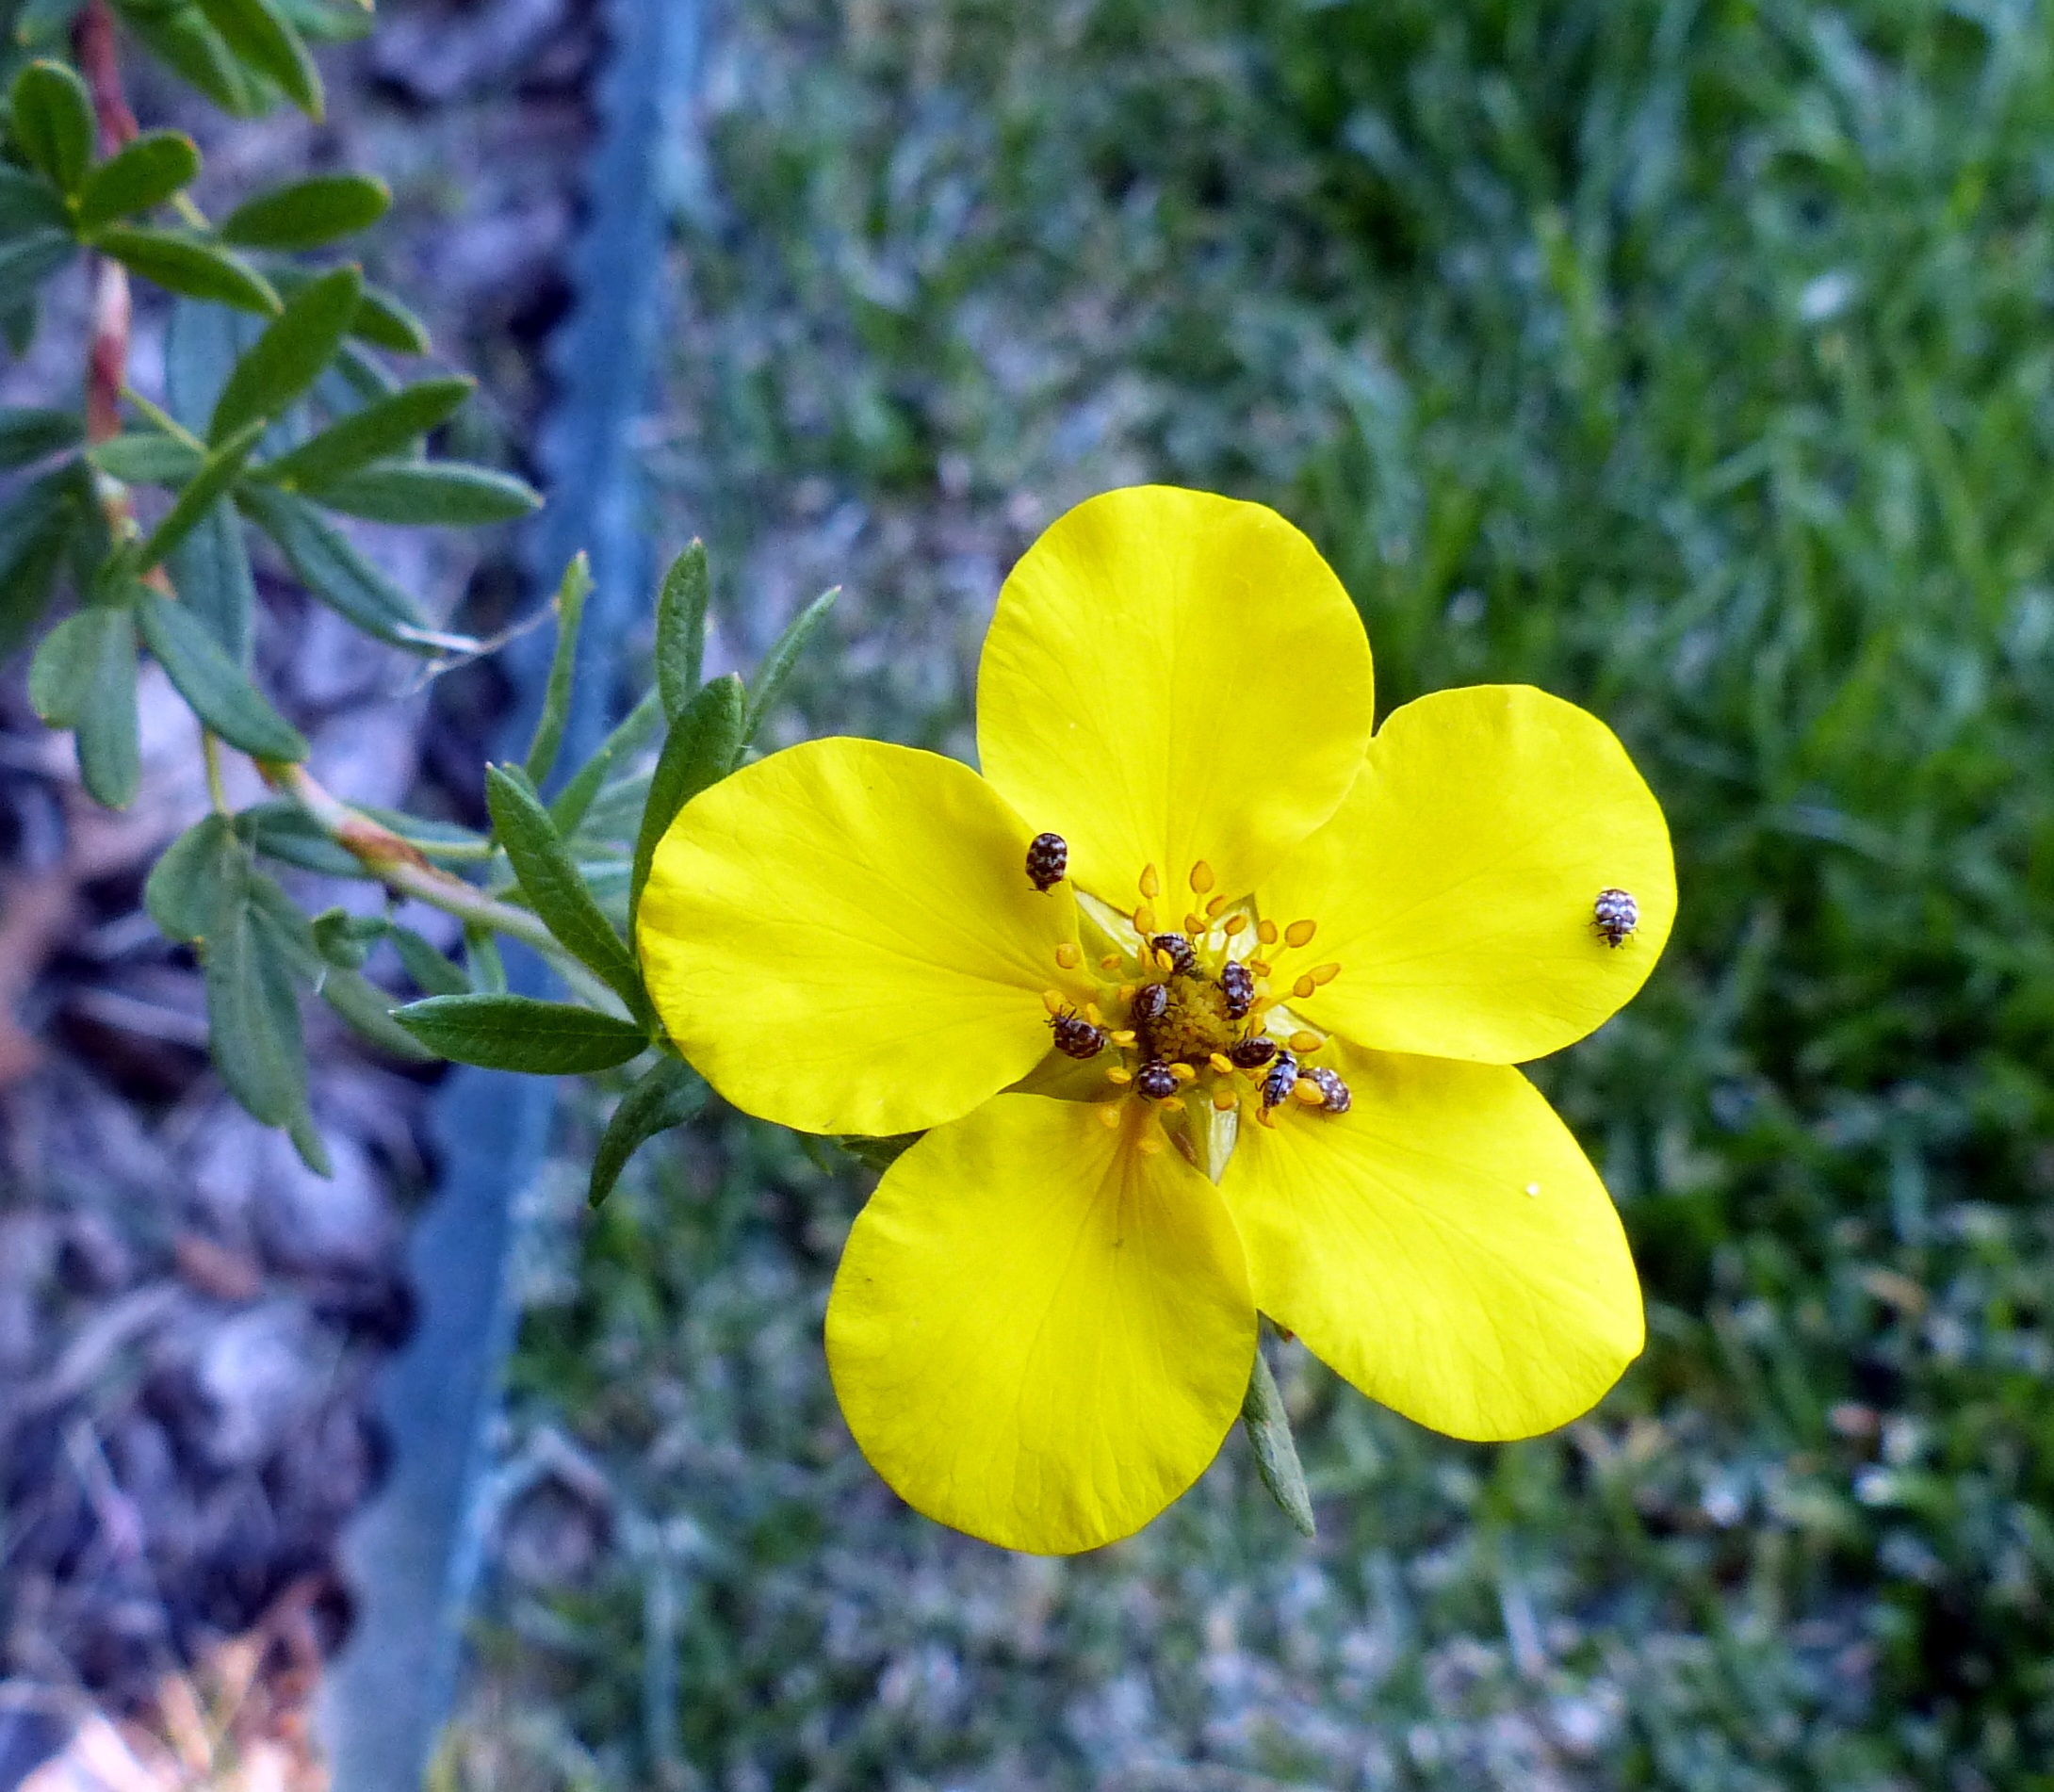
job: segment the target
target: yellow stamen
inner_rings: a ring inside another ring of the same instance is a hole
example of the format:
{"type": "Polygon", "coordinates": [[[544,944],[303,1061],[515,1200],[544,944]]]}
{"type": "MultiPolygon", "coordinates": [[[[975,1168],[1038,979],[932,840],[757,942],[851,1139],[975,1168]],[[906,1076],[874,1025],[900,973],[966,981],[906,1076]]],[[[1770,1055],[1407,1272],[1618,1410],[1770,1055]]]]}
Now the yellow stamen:
{"type": "Polygon", "coordinates": [[[1310,942],[1314,936],[1317,926],[1316,920],[1310,919],[1302,919],[1291,922],[1284,932],[1285,941],[1293,948],[1302,947],[1310,942]]]}
{"type": "Polygon", "coordinates": [[[1181,1084],[1188,1084],[1195,1081],[1198,1073],[1195,1067],[1185,1062],[1179,1062],[1170,1066],[1170,1073],[1181,1084]]]}
{"type": "Polygon", "coordinates": [[[1057,965],[1064,969],[1073,969],[1078,968],[1082,960],[1081,949],[1073,943],[1064,942],[1054,948],[1054,958],[1057,965]]]}
{"type": "Polygon", "coordinates": [[[1133,1029],[1120,1029],[1113,1032],[1110,1036],[1112,1043],[1121,1047],[1131,1047],[1137,1043],[1137,1032],[1133,1029]]]}
{"type": "Polygon", "coordinates": [[[1271,1111],[1266,1107],[1259,1107],[1257,1111],[1257,1118],[1260,1123],[1274,1131],[1277,1123],[1271,1111]]]}
{"type": "Polygon", "coordinates": [[[1309,974],[1317,986],[1324,986],[1331,982],[1340,973],[1341,966],[1337,963],[1327,963],[1315,967],[1309,974]]]}
{"type": "Polygon", "coordinates": [[[1121,1110],[1119,1105],[1116,1102],[1102,1105],[1098,1109],[1099,1118],[1108,1129],[1117,1128],[1121,1122],[1121,1110]]]}
{"type": "Polygon", "coordinates": [[[1205,905],[1205,911],[1208,916],[1216,916],[1227,905],[1229,899],[1224,891],[1210,897],[1205,905]]]}
{"type": "Polygon", "coordinates": [[[1123,1086],[1133,1082],[1133,1072],[1122,1067],[1115,1066],[1109,1067],[1105,1073],[1108,1081],[1116,1084],[1123,1086]]]}
{"type": "Polygon", "coordinates": [[[1178,960],[1167,949],[1158,949],[1153,953],[1153,957],[1160,969],[1166,974],[1175,972],[1178,960]]]}
{"type": "Polygon", "coordinates": [[[1088,1001],[1084,1003],[1084,1013],[1093,1026],[1102,1026],[1104,1021],[1103,1013],[1096,1002],[1088,1001]]]}
{"type": "Polygon", "coordinates": [[[1312,1080],[1301,1078],[1293,1086],[1292,1094],[1300,1103],[1310,1106],[1322,1105],[1326,1099],[1325,1093],[1312,1080]]]}
{"type": "Polygon", "coordinates": [[[1145,937],[1152,934],[1156,929],[1156,917],[1152,906],[1145,903],[1136,907],[1132,916],[1133,924],[1136,932],[1145,937]]]}
{"type": "Polygon", "coordinates": [[[1119,1001],[1124,1003],[1132,1001],[1137,987],[1135,984],[1128,983],[1119,986],[1117,993],[1119,1001]]]}
{"type": "Polygon", "coordinates": [[[1257,930],[1259,938],[1264,945],[1275,945],[1280,937],[1280,930],[1274,920],[1265,919],[1259,922],[1257,930]]]}
{"type": "Polygon", "coordinates": [[[1234,1067],[1231,1060],[1219,1052],[1212,1052],[1209,1057],[1209,1063],[1215,1071],[1223,1075],[1231,1075],[1234,1067]]]}
{"type": "Polygon", "coordinates": [[[1308,998],[1314,992],[1318,986],[1312,976],[1305,975],[1296,979],[1293,986],[1293,993],[1296,998],[1301,1000],[1308,998]]]}
{"type": "Polygon", "coordinates": [[[1067,1000],[1061,992],[1053,989],[1049,989],[1044,991],[1042,1000],[1047,1010],[1051,1017],[1061,1016],[1069,1005],[1067,1000]]]}
{"type": "Polygon", "coordinates": [[[1259,957],[1252,957],[1246,962],[1252,975],[1264,978],[1270,974],[1272,967],[1268,961],[1259,957]]]}
{"type": "Polygon", "coordinates": [[[1319,1050],[1325,1042],[1322,1037],[1308,1031],[1301,1030],[1294,1034],[1289,1042],[1291,1051],[1301,1055],[1312,1053],[1319,1050]]]}
{"type": "Polygon", "coordinates": [[[1214,873],[1208,862],[1201,859],[1194,864],[1189,874],[1189,884],[1194,892],[1203,895],[1212,890],[1216,881],[1214,873]]]}
{"type": "Polygon", "coordinates": [[[1183,925],[1186,935],[1197,936],[1205,932],[1208,925],[1204,917],[1195,912],[1187,912],[1183,919],[1183,925]]]}
{"type": "Polygon", "coordinates": [[[1156,1104],[1159,1110],[1167,1113],[1182,1113],[1185,1111],[1185,1104],[1180,1096],[1170,1096],[1159,1100],[1156,1104]]]}
{"type": "Polygon", "coordinates": [[[1160,893],[1160,880],[1154,864],[1150,863],[1145,866],[1139,880],[1139,892],[1144,899],[1152,902],[1160,893]]]}
{"type": "Polygon", "coordinates": [[[1235,937],[1245,930],[1248,923],[1248,918],[1245,912],[1236,912],[1221,923],[1222,929],[1229,937],[1235,937]]]}
{"type": "Polygon", "coordinates": [[[1136,1149],[1141,1154],[1150,1156],[1157,1154],[1164,1149],[1161,1138],[1153,1134],[1148,1134],[1136,1141],[1136,1149]]]}
{"type": "Polygon", "coordinates": [[[1117,969],[1121,963],[1121,955],[1116,953],[1103,955],[1099,961],[1099,966],[1101,970],[1110,971],[1117,969]]]}
{"type": "Polygon", "coordinates": [[[1239,1097],[1231,1088],[1221,1087],[1214,1090],[1212,1099],[1212,1104],[1216,1111],[1223,1112],[1229,1111],[1238,1106],[1239,1097]]]}

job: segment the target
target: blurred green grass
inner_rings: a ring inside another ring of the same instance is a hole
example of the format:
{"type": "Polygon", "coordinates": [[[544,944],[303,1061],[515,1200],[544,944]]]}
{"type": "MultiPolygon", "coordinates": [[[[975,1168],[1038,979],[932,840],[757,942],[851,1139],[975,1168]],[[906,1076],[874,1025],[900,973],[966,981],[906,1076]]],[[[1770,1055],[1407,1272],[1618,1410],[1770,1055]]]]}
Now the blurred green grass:
{"type": "Polygon", "coordinates": [[[1596,1416],[1562,1438],[1495,1451],[1446,1444],[1378,1413],[1302,1360],[1291,1377],[1324,1534],[1304,1551],[1265,1506],[1237,1443],[1186,1505],[1134,1542],[1068,1567],[1017,1563],[909,1520],[872,1483],[832,1414],[817,1318],[858,1181],[730,1118],[642,1178],[585,1235],[579,1275],[536,1306],[522,1347],[520,1423],[562,1425],[616,1476],[628,1543],[580,1588],[509,1589],[472,1710],[505,1715],[492,1769],[555,1783],[762,1786],[1507,1786],[2017,1789],[2054,1788],[2054,24],[2030,4],[1078,0],[1030,10],[982,0],[758,0],[737,10],[715,71],[713,194],[687,208],[681,261],[698,319],[681,344],[665,470],[679,512],[728,542],[730,640],[768,628],[751,609],[818,571],[851,582],[841,659],[816,666],[798,727],[849,726],[964,748],[969,667],[996,576],[1053,509],[1098,485],[1152,476],[1264,498],[1308,529],[1360,599],[1377,655],[1380,709],[1447,683],[1524,678],[1591,706],[1617,726],[1663,799],[1676,838],[1684,904],[1667,962],[1630,1013],[1537,1074],[1593,1151],[1624,1212],[1652,1303],[1650,1352],[1596,1416]]]}

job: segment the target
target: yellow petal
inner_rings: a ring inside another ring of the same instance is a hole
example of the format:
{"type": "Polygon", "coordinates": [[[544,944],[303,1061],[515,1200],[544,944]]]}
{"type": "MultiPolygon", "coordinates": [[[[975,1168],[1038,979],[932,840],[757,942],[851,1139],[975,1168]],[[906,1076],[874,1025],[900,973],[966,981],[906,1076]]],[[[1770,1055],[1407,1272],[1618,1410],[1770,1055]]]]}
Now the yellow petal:
{"type": "Polygon", "coordinates": [[[920,1129],[959,1116],[1037,1064],[1051,1044],[1043,990],[1061,982],[1053,949],[1076,937],[1074,903],[1066,886],[1041,894],[1024,874],[1029,827],[970,769],[936,755],[867,741],[837,738],[798,745],[742,770],[689,803],[660,843],[639,914],[638,944],[652,998],[679,1050],[725,1098],[747,1112],[805,1131],[882,1134],[920,1129]]]}
{"type": "Polygon", "coordinates": [[[1503,1064],[1540,1057],[1590,1033],[1636,994],[1661,953],[1675,910],[1675,884],[1669,836],[1658,804],[1609,728],[1586,711],[1530,687],[1491,686],[1443,691],[1396,709],[1375,737],[1361,776],[1333,820],[1298,849],[1259,894],[1266,915],[1318,919],[1317,942],[1281,972],[1286,980],[1320,961],[1340,963],[1341,972],[1293,1010],[1376,1049],[1503,1064]],[[1609,887],[1626,889],[1639,906],[1638,931],[1615,950],[1593,926],[1593,903],[1609,887]]]}
{"type": "Polygon", "coordinates": [[[1354,1106],[1342,1116],[1285,1109],[1275,1128],[1245,1124],[1221,1190],[1243,1234],[1258,1305],[1361,1391],[1423,1425],[1459,1438],[1482,1441],[1529,1437],[1561,1425],[1593,1406],[1643,1347],[1643,1314],[1638,1282],[1616,1211],[1580,1148],[1542,1098],[1516,1068],[1358,1051],[1337,1040],[1323,1058],[1350,1083],[1354,1106]]]}
{"type": "Polygon", "coordinates": [[[1072,876],[1123,912],[1133,910],[1145,866],[1158,866],[1164,888],[1182,889],[1201,859],[1220,890],[1236,897],[1334,810],[1359,768],[1373,712],[1368,639],[1344,589],[1303,533],[1260,505],[1171,487],[1134,487],[1093,497],[1056,520],[1007,578],[984,650],[978,687],[979,750],[985,773],[1024,818],[1068,839],[1072,876]]]}
{"type": "Polygon", "coordinates": [[[1240,1410],[1252,1365],[1256,1324],[1240,1244],[1216,1190],[1171,1150],[1146,1157],[1132,1148],[1143,1114],[1110,1131],[1087,1105],[1004,1095],[963,1120],[932,1132],[893,1165],[856,1222],[834,1285],[826,1321],[828,1361],[844,1415],[866,1458],[907,1503],[929,1517],[1004,1547],[1053,1555],[1086,1550],[1132,1534],[1176,1499],[1211,1462],[1240,1410]]]}

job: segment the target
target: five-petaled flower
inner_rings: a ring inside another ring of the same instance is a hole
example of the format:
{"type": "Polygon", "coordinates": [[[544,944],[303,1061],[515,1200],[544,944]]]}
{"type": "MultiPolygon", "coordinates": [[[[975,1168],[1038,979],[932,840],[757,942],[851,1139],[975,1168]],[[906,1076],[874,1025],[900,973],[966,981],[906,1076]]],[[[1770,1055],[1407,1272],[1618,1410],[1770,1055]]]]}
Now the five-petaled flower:
{"type": "Polygon", "coordinates": [[[1640,1293],[1615,1209],[1574,1139],[1515,1066],[1589,1034],[1639,988],[1668,937],[1675,894],[1662,813],[1613,734],[1586,711],[1525,686],[1451,689],[1398,708],[1372,736],[1371,651],[1357,611],[1309,541],[1268,509],[1201,493],[1149,486],[1103,494],[1059,518],[1007,578],[984,648],[977,695],[982,776],[945,757],[856,739],[823,739],[770,755],[693,800],[662,839],[641,910],[639,945],[655,1002],[682,1053],[738,1108],[808,1132],[925,1135],[892,1165],[853,1227],[826,1312],[828,1364],[850,1429],[874,1468],[921,1512],[1002,1545],[1057,1554],[1105,1544],[1144,1525],[1201,1474],[1242,1409],[1263,1311],[1366,1394],[1435,1429],[1474,1441],[1535,1435],[1589,1409],[1643,1345],[1640,1293]],[[1630,895],[1632,935],[1614,939],[1593,906],[1630,895]]]}

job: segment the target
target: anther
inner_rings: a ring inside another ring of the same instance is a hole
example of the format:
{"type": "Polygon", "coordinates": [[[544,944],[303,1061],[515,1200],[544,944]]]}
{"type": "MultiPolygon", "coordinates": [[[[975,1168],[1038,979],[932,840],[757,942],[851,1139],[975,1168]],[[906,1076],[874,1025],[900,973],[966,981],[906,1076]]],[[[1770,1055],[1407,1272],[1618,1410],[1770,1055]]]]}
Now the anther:
{"type": "Polygon", "coordinates": [[[1293,994],[1296,999],[1303,1000],[1312,995],[1318,986],[1314,979],[1309,975],[1303,975],[1296,979],[1293,986],[1293,994]]]}
{"type": "Polygon", "coordinates": [[[1139,892],[1144,899],[1151,902],[1159,895],[1161,888],[1157,869],[1150,863],[1144,867],[1138,882],[1139,892]]]}
{"type": "Polygon", "coordinates": [[[1084,1017],[1095,1026],[1103,1026],[1105,1017],[1096,1002],[1087,1001],[1084,1006],[1084,1017]]]}
{"type": "Polygon", "coordinates": [[[1187,1085],[1197,1080],[1198,1072],[1194,1067],[1187,1063],[1180,1061],[1169,1065],[1170,1072],[1180,1084],[1187,1085]]]}
{"type": "Polygon", "coordinates": [[[1248,923],[1248,918],[1245,912],[1237,912],[1228,917],[1221,924],[1222,930],[1229,937],[1235,937],[1245,930],[1248,923]]]}
{"type": "Polygon", "coordinates": [[[1300,1077],[1294,1084],[1291,1091],[1292,1096],[1302,1104],[1310,1106],[1322,1106],[1325,1102],[1325,1094],[1310,1077],[1300,1077]]]}
{"type": "Polygon", "coordinates": [[[1309,1054],[1320,1049],[1324,1042],[1320,1036],[1308,1031],[1301,1030],[1294,1034],[1289,1041],[1291,1049],[1300,1055],[1309,1054]]]}
{"type": "Polygon", "coordinates": [[[1121,1122],[1121,1108],[1117,1102],[1100,1105],[1098,1110],[1100,1120],[1109,1129],[1117,1128],[1121,1122]]]}
{"type": "Polygon", "coordinates": [[[1114,953],[1103,955],[1099,961],[1100,969],[1110,972],[1118,969],[1122,961],[1119,953],[1114,953]]]}
{"type": "Polygon", "coordinates": [[[1231,1074],[1235,1067],[1230,1059],[1222,1053],[1215,1051],[1209,1054],[1208,1062],[1213,1069],[1223,1075],[1231,1074]]]}
{"type": "Polygon", "coordinates": [[[1203,895],[1212,890],[1216,881],[1214,873],[1208,862],[1201,859],[1194,863],[1189,874],[1189,886],[1196,894],[1203,895]]]}
{"type": "Polygon", "coordinates": [[[1186,1111],[1185,1104],[1182,1097],[1175,1096],[1159,1100],[1156,1104],[1159,1111],[1165,1113],[1182,1113],[1186,1111]]]}
{"type": "Polygon", "coordinates": [[[1109,1067],[1106,1072],[1107,1080],[1115,1084],[1125,1086],[1133,1081],[1133,1074],[1123,1067],[1116,1066],[1109,1067]]]}
{"type": "Polygon", "coordinates": [[[1265,977],[1269,975],[1273,968],[1269,961],[1260,957],[1252,957],[1246,962],[1251,973],[1258,977],[1265,977]]]}
{"type": "Polygon", "coordinates": [[[1261,1067],[1277,1055],[1278,1048],[1274,1041],[1265,1037],[1252,1037],[1241,1041],[1231,1047],[1227,1055],[1236,1067],[1252,1070],[1261,1067]]]}
{"type": "Polygon", "coordinates": [[[1064,942],[1054,948],[1054,958],[1057,965],[1064,969],[1075,969],[1082,962],[1081,949],[1073,943],[1064,942]]]}
{"type": "Polygon", "coordinates": [[[1343,968],[1337,963],[1327,963],[1314,967],[1309,974],[1315,985],[1323,986],[1335,979],[1343,968]]]}
{"type": "Polygon", "coordinates": [[[1275,945],[1280,937],[1280,930],[1274,920],[1264,919],[1258,923],[1257,930],[1259,939],[1265,945],[1275,945]]]}
{"type": "Polygon", "coordinates": [[[1137,1041],[1137,1033],[1133,1028],[1115,1030],[1110,1035],[1113,1043],[1123,1048],[1133,1046],[1137,1041]]]}
{"type": "Polygon", "coordinates": [[[1027,848],[1025,863],[1026,873],[1036,889],[1046,892],[1064,878],[1067,872],[1068,846],[1063,837],[1053,833],[1042,833],[1035,838],[1027,848]]]}
{"type": "Polygon", "coordinates": [[[1161,1152],[1164,1148],[1162,1139],[1154,1134],[1150,1133],[1143,1135],[1136,1143],[1136,1149],[1142,1155],[1152,1156],[1161,1152]]]}
{"type": "Polygon", "coordinates": [[[1306,1070],[1306,1079],[1317,1086],[1322,1096],[1322,1107],[1325,1112],[1337,1115],[1348,1112],[1352,1104],[1352,1094],[1346,1083],[1333,1070],[1320,1066],[1306,1070]]]}
{"type": "Polygon", "coordinates": [[[1212,1105],[1216,1111],[1227,1112],[1238,1106],[1239,1098],[1235,1091],[1228,1087],[1220,1087],[1214,1089],[1212,1099],[1212,1105]]]}
{"type": "Polygon", "coordinates": [[[1132,916],[1133,924],[1136,932],[1146,937],[1153,933],[1157,924],[1155,911],[1150,904],[1144,903],[1134,909],[1132,916]]]}
{"type": "Polygon", "coordinates": [[[1175,1095],[1180,1085],[1168,1064],[1160,1059],[1149,1059],[1133,1078],[1134,1088],[1138,1094],[1155,1100],[1162,1100],[1175,1095]]]}
{"type": "Polygon", "coordinates": [[[1183,925],[1185,933],[1192,936],[1200,935],[1208,929],[1205,918],[1197,912],[1187,912],[1183,919],[1183,925]]]}
{"type": "Polygon", "coordinates": [[[1224,891],[1209,898],[1205,905],[1205,911],[1208,916],[1216,916],[1227,904],[1230,899],[1224,891]]]}
{"type": "Polygon", "coordinates": [[[1309,918],[1292,921],[1284,931],[1284,937],[1287,944],[1294,948],[1303,947],[1312,939],[1317,928],[1317,921],[1309,918]]]}
{"type": "Polygon", "coordinates": [[[1053,989],[1046,989],[1042,998],[1044,1004],[1051,1018],[1062,1015],[1069,1005],[1066,998],[1060,991],[1053,989]]]}

